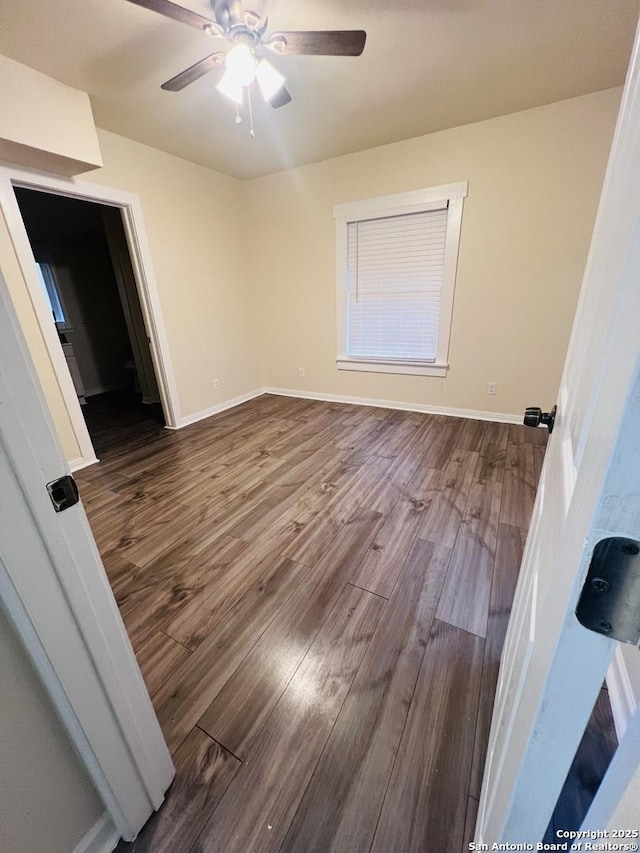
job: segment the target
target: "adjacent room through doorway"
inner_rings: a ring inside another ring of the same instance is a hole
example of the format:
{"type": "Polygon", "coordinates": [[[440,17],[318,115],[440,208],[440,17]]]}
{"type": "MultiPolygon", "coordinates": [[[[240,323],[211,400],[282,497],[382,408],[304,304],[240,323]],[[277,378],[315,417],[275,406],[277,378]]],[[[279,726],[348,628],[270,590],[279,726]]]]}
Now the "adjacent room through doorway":
{"type": "Polygon", "coordinates": [[[130,432],[165,423],[151,352],[120,209],[115,207],[17,186],[14,191],[33,253],[42,287],[48,302],[85,422],[97,455],[125,439],[130,432]]]}

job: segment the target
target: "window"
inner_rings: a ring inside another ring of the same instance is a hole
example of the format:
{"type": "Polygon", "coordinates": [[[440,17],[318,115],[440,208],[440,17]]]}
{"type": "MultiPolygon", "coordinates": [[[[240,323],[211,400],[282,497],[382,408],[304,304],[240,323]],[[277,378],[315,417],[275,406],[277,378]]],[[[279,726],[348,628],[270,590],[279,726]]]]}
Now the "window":
{"type": "Polygon", "coordinates": [[[70,328],[61,298],[59,293],[53,266],[49,258],[46,258],[39,252],[36,261],[36,267],[44,293],[46,297],[49,309],[52,314],[58,330],[69,330],[70,328]]]}
{"type": "Polygon", "coordinates": [[[338,325],[338,367],[341,369],[446,376],[447,360],[463,199],[468,191],[466,182],[336,206],[338,325]]]}

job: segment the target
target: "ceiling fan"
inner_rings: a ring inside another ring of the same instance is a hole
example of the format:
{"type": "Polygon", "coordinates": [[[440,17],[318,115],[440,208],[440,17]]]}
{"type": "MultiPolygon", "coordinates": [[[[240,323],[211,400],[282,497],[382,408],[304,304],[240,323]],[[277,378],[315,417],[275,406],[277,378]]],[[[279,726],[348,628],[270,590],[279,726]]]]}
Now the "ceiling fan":
{"type": "Polygon", "coordinates": [[[244,92],[255,80],[265,101],[275,108],[282,107],[291,101],[291,96],[285,86],[285,77],[265,58],[265,54],[292,55],[358,56],[364,51],[366,32],[362,30],[327,31],[295,31],[275,32],[267,36],[268,20],[249,10],[241,10],[238,0],[210,0],[213,14],[211,19],[167,0],[128,0],[133,3],[205,32],[213,37],[226,40],[230,46],[228,50],[211,54],[162,84],[162,89],[173,91],[181,90],[215,68],[225,69],[217,85],[219,91],[239,106],[243,103],[244,92]]]}

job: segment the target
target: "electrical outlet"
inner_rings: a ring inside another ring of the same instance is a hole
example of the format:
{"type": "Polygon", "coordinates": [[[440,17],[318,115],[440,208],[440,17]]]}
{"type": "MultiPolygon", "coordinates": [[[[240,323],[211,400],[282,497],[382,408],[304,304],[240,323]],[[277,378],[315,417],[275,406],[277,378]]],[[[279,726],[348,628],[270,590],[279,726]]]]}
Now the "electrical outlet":
{"type": "Polygon", "coordinates": [[[298,372],[299,377],[303,378],[304,376],[305,378],[305,370],[303,367],[299,367],[298,372]]]}
{"type": "Polygon", "coordinates": [[[220,388],[220,380],[216,378],[216,379],[213,380],[213,386],[214,390],[219,390],[220,388]]]}
{"type": "Polygon", "coordinates": [[[487,394],[490,395],[496,395],[497,391],[497,383],[495,382],[490,382],[488,383],[487,394]]]}

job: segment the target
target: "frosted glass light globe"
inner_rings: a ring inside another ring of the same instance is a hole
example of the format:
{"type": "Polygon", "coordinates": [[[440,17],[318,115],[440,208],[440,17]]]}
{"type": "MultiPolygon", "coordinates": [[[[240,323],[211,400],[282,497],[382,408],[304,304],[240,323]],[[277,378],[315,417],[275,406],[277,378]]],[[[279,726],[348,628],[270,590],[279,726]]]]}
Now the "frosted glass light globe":
{"type": "Polygon", "coordinates": [[[226,68],[227,72],[236,85],[243,86],[248,86],[253,82],[256,72],[256,64],[254,55],[246,44],[240,43],[231,48],[226,57],[226,68]]]}

